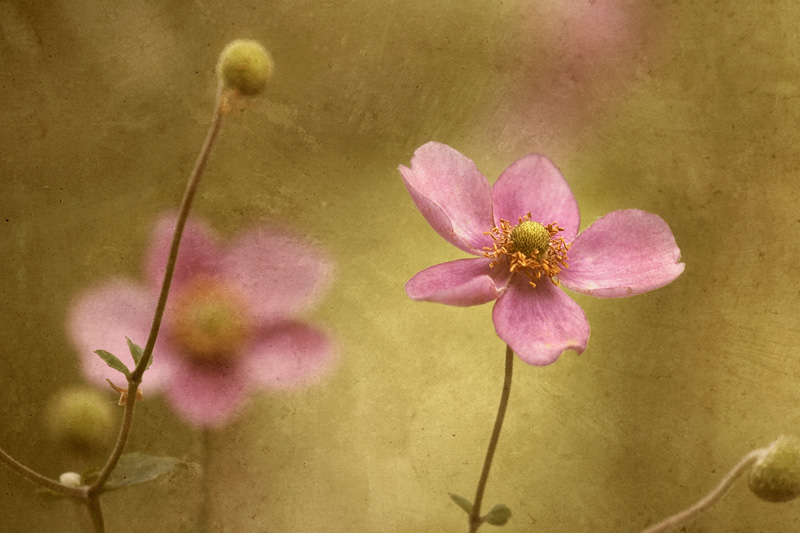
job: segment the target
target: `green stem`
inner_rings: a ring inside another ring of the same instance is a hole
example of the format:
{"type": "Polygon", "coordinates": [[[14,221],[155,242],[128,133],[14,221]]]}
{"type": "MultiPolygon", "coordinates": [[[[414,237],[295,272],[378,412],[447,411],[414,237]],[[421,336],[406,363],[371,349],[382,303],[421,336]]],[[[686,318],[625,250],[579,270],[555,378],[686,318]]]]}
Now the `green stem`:
{"type": "Polygon", "coordinates": [[[480,511],[485,489],[494,455],[499,439],[510,393],[512,378],[514,354],[510,346],[506,346],[505,371],[505,375],[504,382],[497,414],[489,445],[486,454],[483,467],[478,484],[471,512],[469,515],[469,533],[475,533],[483,522],[480,511]]]}
{"type": "Polygon", "coordinates": [[[197,161],[188,182],[181,204],[161,289],[147,343],[140,361],[128,379],[128,394],[121,429],[115,446],[101,473],[89,489],[90,498],[98,495],[123,453],[131,429],[136,399],[136,394],[144,372],[151,357],[157,339],[171,284],[183,232],[196,191],[216,139],[220,130],[223,117],[227,108],[226,94],[219,84],[211,124],[197,161]]]}
{"type": "Polygon", "coordinates": [[[688,522],[709,509],[714,504],[728,492],[735,482],[744,472],[764,454],[766,450],[762,449],[758,449],[751,452],[744,457],[728,474],[717,487],[706,496],[695,504],[688,508],[644,530],[642,533],[660,533],[679,526],[688,522]]]}

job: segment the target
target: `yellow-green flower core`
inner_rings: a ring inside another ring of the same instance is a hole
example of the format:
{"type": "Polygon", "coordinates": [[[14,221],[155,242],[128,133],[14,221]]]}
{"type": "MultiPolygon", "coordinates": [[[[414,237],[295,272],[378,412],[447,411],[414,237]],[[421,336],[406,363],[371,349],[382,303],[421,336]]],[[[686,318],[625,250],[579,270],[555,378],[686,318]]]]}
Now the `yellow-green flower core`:
{"type": "Polygon", "coordinates": [[[750,490],[763,500],[773,502],[785,502],[793,499],[800,495],[800,441],[794,437],[780,436],[768,449],[764,455],[752,468],[749,479],[750,490]]]}
{"type": "Polygon", "coordinates": [[[227,361],[237,356],[243,344],[249,339],[252,328],[251,320],[245,304],[239,293],[224,283],[208,278],[202,277],[192,281],[177,293],[171,315],[170,334],[172,340],[181,353],[199,362],[210,363],[219,363],[227,361]]]}
{"type": "Polygon", "coordinates": [[[522,272],[529,278],[530,285],[534,287],[543,277],[558,285],[558,281],[555,277],[563,268],[567,268],[567,251],[569,246],[562,237],[556,237],[557,233],[564,230],[554,222],[546,225],[531,220],[532,214],[528,213],[520,218],[516,226],[505,220],[500,220],[500,226],[486,233],[494,239],[493,246],[484,248],[484,256],[494,260],[490,263],[491,269],[505,264],[511,273],[522,272]]]}
{"type": "Polygon", "coordinates": [[[227,45],[221,53],[217,67],[217,73],[225,88],[232,88],[245,95],[255,95],[262,91],[274,69],[274,63],[268,51],[258,41],[241,39],[233,41],[227,45]]]}
{"type": "Polygon", "coordinates": [[[511,232],[510,239],[516,249],[529,258],[538,258],[549,249],[550,239],[551,235],[545,226],[538,222],[527,220],[514,227],[511,232]]]}

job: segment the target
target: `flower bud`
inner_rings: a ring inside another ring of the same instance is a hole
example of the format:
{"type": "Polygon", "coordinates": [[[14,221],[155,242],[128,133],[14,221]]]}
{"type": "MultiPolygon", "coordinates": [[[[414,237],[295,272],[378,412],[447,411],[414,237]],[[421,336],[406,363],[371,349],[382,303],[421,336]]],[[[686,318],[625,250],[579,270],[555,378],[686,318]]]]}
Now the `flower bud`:
{"type": "Polygon", "coordinates": [[[74,451],[82,453],[90,453],[101,450],[109,441],[113,434],[112,429],[113,416],[112,407],[108,399],[96,391],[83,386],[79,386],[63,390],[53,397],[47,411],[47,425],[54,438],[74,451]]]}
{"type": "Polygon", "coordinates": [[[81,475],[75,472],[63,472],[59,478],[59,482],[63,485],[74,488],[80,487],[83,483],[81,475]]]}
{"type": "Polygon", "coordinates": [[[793,499],[800,495],[800,440],[793,437],[781,436],[766,450],[764,454],[755,464],[750,472],[749,485],[751,490],[761,499],[772,502],[785,502],[793,499]]]}
{"type": "Polygon", "coordinates": [[[274,69],[274,63],[268,51],[257,41],[240,39],[228,44],[221,53],[217,67],[217,73],[224,87],[235,89],[243,95],[255,95],[262,91],[274,69]]]}

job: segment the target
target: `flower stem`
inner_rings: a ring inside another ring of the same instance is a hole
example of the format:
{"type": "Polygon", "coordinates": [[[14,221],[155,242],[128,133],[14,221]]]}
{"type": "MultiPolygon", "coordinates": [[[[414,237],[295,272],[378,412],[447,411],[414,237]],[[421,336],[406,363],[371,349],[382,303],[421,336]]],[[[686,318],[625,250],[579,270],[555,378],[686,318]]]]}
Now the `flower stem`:
{"type": "Polygon", "coordinates": [[[209,472],[211,464],[211,430],[205,427],[201,429],[201,448],[200,452],[201,476],[201,499],[198,517],[198,522],[197,533],[203,533],[209,531],[211,495],[210,477],[209,472]]]}
{"type": "Polygon", "coordinates": [[[101,473],[89,489],[90,498],[98,495],[122,455],[131,429],[138,387],[142,380],[142,376],[152,356],[166,305],[183,232],[196,191],[212,149],[221,127],[222,119],[228,110],[227,95],[220,82],[218,86],[211,124],[194,168],[191,174],[181,203],[162,285],[147,343],[140,361],[128,379],[128,394],[121,428],[114,448],[101,473]]]}
{"type": "Polygon", "coordinates": [[[511,348],[507,345],[506,350],[504,382],[497,414],[489,445],[486,454],[483,467],[478,484],[474,500],[472,509],[469,515],[469,533],[475,533],[483,522],[480,511],[486,485],[493,458],[498,442],[506,410],[511,388],[514,354],[511,348]]]}
{"type": "Polygon", "coordinates": [[[98,497],[92,497],[86,503],[87,507],[94,531],[94,533],[105,533],[105,526],[102,508],[98,497]]]}
{"type": "Polygon", "coordinates": [[[709,509],[728,492],[738,478],[755,462],[767,451],[763,449],[758,449],[747,454],[727,475],[718,486],[702,499],[690,507],[642,531],[642,533],[657,533],[664,532],[688,522],[709,509]]]}
{"type": "Polygon", "coordinates": [[[29,481],[48,489],[69,496],[81,499],[86,498],[86,491],[80,488],[68,487],[55,480],[51,479],[36,472],[21,463],[9,455],[2,449],[0,449],[0,460],[10,469],[29,481]]]}

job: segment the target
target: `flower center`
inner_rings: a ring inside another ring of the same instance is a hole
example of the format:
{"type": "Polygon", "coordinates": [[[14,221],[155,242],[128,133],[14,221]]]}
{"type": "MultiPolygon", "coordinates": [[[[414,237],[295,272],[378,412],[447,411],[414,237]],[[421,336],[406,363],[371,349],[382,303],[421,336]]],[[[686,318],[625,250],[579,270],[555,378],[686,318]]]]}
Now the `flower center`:
{"type": "Polygon", "coordinates": [[[530,285],[534,287],[543,277],[558,285],[558,281],[555,277],[563,268],[567,268],[567,253],[569,246],[562,237],[556,237],[557,233],[564,230],[554,222],[546,226],[531,219],[531,213],[527,213],[524,217],[519,218],[517,226],[505,220],[501,220],[499,226],[486,233],[492,237],[495,242],[491,248],[485,246],[483,255],[494,260],[490,264],[491,269],[505,263],[510,272],[523,272],[529,279],[530,285]]]}
{"type": "Polygon", "coordinates": [[[252,322],[244,302],[237,291],[225,283],[205,277],[199,277],[188,284],[176,295],[171,315],[170,334],[173,341],[185,355],[200,362],[211,363],[225,362],[237,356],[239,349],[250,337],[252,322]]]}

